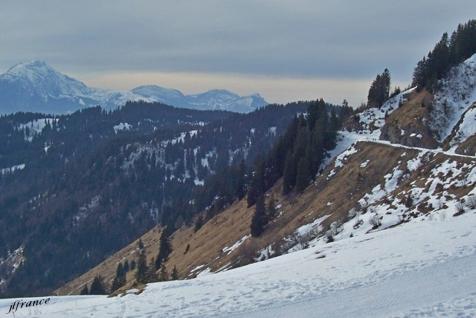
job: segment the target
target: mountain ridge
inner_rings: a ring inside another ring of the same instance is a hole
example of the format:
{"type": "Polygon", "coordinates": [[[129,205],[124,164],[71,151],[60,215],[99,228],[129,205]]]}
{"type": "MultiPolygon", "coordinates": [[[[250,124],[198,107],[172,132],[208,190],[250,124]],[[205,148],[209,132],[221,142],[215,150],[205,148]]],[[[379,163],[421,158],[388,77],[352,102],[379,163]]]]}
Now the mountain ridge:
{"type": "Polygon", "coordinates": [[[163,87],[156,85],[141,85],[130,90],[112,90],[89,87],[84,83],[60,72],[43,61],[39,60],[33,60],[28,62],[19,63],[11,67],[4,73],[0,75],[0,112],[5,114],[24,111],[61,114],[68,113],[87,107],[91,107],[99,105],[109,110],[122,106],[128,101],[160,102],[171,106],[201,110],[223,110],[244,113],[250,112],[268,104],[258,93],[247,96],[241,96],[228,90],[216,89],[197,94],[186,95],[178,90],[163,87]]]}

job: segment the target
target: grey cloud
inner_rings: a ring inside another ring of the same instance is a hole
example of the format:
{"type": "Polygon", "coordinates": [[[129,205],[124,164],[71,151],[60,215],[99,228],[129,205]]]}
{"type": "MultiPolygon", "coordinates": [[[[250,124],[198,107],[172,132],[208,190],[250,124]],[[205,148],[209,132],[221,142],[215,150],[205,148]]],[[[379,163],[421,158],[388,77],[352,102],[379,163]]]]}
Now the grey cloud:
{"type": "Polygon", "coordinates": [[[2,50],[0,57],[0,67],[4,69],[20,60],[42,58],[63,70],[78,72],[123,71],[180,71],[222,73],[234,73],[294,77],[347,78],[369,78],[386,67],[390,68],[395,78],[403,80],[408,78],[415,63],[445,31],[450,31],[460,22],[466,22],[476,10],[476,2],[464,0],[447,1],[433,0],[410,1],[344,0],[329,1],[307,0],[258,0],[144,1],[61,1],[57,0],[29,1],[3,1],[0,13],[0,46],[2,50]]]}

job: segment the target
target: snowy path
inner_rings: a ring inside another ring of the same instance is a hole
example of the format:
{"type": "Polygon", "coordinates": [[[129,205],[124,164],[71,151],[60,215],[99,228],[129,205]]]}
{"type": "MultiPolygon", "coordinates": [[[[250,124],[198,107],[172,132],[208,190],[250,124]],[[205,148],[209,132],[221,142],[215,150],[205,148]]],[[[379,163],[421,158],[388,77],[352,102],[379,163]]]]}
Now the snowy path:
{"type": "Polygon", "coordinates": [[[352,132],[342,131],[340,133],[343,138],[341,141],[342,145],[340,148],[339,144],[334,151],[331,151],[331,159],[349,148],[353,143],[362,142],[368,142],[386,145],[399,148],[411,149],[416,150],[422,152],[429,152],[437,154],[440,153],[448,156],[459,157],[463,158],[476,159],[476,156],[464,155],[455,153],[452,151],[445,151],[440,148],[431,149],[427,148],[415,147],[408,146],[401,144],[392,143],[386,140],[379,140],[380,131],[376,131],[376,133],[366,133],[368,134],[352,132]]]}

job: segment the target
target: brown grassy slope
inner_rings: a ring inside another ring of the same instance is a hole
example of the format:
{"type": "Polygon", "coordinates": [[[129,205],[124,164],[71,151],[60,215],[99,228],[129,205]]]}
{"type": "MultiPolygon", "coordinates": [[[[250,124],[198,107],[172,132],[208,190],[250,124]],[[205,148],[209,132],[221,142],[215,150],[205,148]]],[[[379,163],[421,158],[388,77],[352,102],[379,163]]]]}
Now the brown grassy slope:
{"type": "MultiPolygon", "coordinates": [[[[356,145],[358,152],[349,157],[342,168],[336,169],[337,173],[327,180],[327,175],[334,168],[333,164],[325,170],[313,185],[309,186],[301,195],[293,195],[285,197],[281,195],[281,183],[279,182],[267,193],[267,197],[274,196],[278,207],[278,216],[268,225],[264,234],[259,238],[248,239],[241,247],[228,254],[223,252],[223,248],[231,246],[244,236],[249,234],[249,225],[255,207],[247,208],[245,199],[235,203],[204,224],[200,230],[194,232],[193,227],[183,227],[174,233],[171,240],[173,250],[166,265],[169,270],[176,266],[180,277],[192,277],[199,271],[191,271],[202,264],[201,270],[208,267],[215,271],[224,267],[232,267],[248,263],[250,256],[255,256],[257,251],[271,245],[273,250],[279,251],[279,245],[299,227],[325,215],[330,215],[323,226],[327,227],[332,221],[343,221],[347,216],[348,210],[355,206],[358,200],[375,186],[384,181],[384,176],[398,164],[416,156],[416,151],[392,147],[380,144],[362,142],[356,145]],[[365,169],[359,166],[366,160],[370,161],[365,169]]],[[[78,293],[83,285],[100,273],[108,282],[112,281],[117,262],[136,248],[137,243],[134,242],[102,263],[58,290],[59,294],[78,293]]],[[[149,260],[157,255],[159,234],[152,230],[141,238],[147,246],[149,260]]],[[[133,275],[128,275],[128,287],[132,286],[133,275]]]]}
{"type": "Polygon", "coordinates": [[[429,120],[429,115],[433,96],[425,90],[419,92],[415,92],[410,95],[407,102],[393,112],[386,118],[384,127],[382,129],[381,139],[390,141],[394,143],[412,146],[428,148],[435,148],[439,145],[433,136],[432,133],[425,123],[429,120]],[[417,137],[421,134],[421,138],[417,137]]]}
{"type": "MultiPolygon", "coordinates": [[[[231,253],[224,253],[222,248],[231,246],[249,233],[250,222],[255,207],[247,208],[245,199],[235,203],[205,223],[196,233],[192,227],[184,227],[175,232],[171,239],[173,250],[166,264],[169,271],[175,266],[181,278],[192,277],[208,267],[213,271],[246,264],[262,249],[270,246],[278,254],[283,246],[290,247],[288,242],[297,228],[325,215],[329,215],[324,224],[322,234],[333,221],[341,222],[345,221],[349,210],[357,206],[357,201],[376,186],[384,183],[385,176],[397,168],[405,173],[396,190],[388,194],[404,203],[410,189],[415,186],[423,188],[429,187],[427,180],[434,172],[433,168],[447,160],[457,161],[459,168],[467,164],[466,170],[472,168],[476,163],[474,159],[427,153],[428,157],[420,168],[412,172],[407,169],[407,162],[417,156],[418,152],[411,149],[399,148],[377,143],[361,142],[354,146],[357,151],[343,160],[343,166],[336,168],[333,163],[323,171],[314,184],[310,185],[302,194],[283,197],[281,193],[282,184],[279,182],[266,194],[268,199],[273,196],[278,207],[278,216],[268,224],[263,235],[258,238],[251,238],[231,253]],[[367,162],[365,167],[361,166],[363,162],[367,162]],[[329,174],[334,169],[335,174],[329,174]]],[[[58,290],[59,294],[78,293],[84,284],[91,281],[93,277],[99,274],[112,281],[113,275],[118,262],[126,256],[135,257],[136,241],[87,273],[79,277],[58,290]]],[[[160,234],[156,228],[141,237],[145,244],[149,261],[157,255],[160,234]]],[[[447,192],[460,196],[468,193],[472,187],[447,188],[447,192]]],[[[127,277],[128,281],[124,289],[134,286],[134,276],[131,272],[127,277]]],[[[418,207],[420,212],[428,211],[427,202],[421,202],[418,207]]],[[[449,176],[440,175],[442,181],[449,176]]],[[[443,187],[437,191],[444,195],[443,187]]]]}
{"type": "MultiPolygon", "coordinates": [[[[126,260],[131,261],[137,259],[139,250],[137,249],[139,238],[138,239],[134,241],[105,260],[87,272],[76,278],[55,291],[55,294],[60,295],[75,294],[79,294],[86,283],[89,287],[96,275],[101,275],[108,287],[109,287],[116,274],[116,269],[119,262],[123,262],[126,260]]],[[[142,240],[146,251],[153,251],[157,253],[156,249],[159,244],[160,234],[161,236],[161,230],[159,227],[155,227],[140,237],[142,240]]],[[[128,280],[134,280],[134,274],[131,270],[127,276],[128,280]]],[[[149,263],[154,255],[150,252],[147,258],[149,263]]]]}
{"type": "Polygon", "coordinates": [[[473,135],[465,140],[464,142],[460,144],[456,150],[456,153],[475,156],[476,154],[476,135],[473,135]]]}

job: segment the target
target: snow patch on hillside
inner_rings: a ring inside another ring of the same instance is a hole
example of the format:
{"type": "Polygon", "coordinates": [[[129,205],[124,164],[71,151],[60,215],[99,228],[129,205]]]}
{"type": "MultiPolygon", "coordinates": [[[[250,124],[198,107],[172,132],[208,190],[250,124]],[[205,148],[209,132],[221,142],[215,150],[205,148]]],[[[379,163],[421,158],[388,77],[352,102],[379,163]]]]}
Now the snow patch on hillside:
{"type": "Polygon", "coordinates": [[[411,88],[389,99],[379,108],[377,107],[369,108],[365,110],[359,114],[359,121],[361,125],[365,131],[370,132],[382,128],[385,123],[385,117],[389,115],[401,105],[407,98],[409,94],[415,90],[415,88],[411,88]]]}
{"type": "Polygon", "coordinates": [[[113,126],[113,127],[115,134],[116,134],[121,131],[127,131],[131,129],[132,127],[133,126],[127,123],[122,123],[122,122],[118,124],[113,126]]]}
{"type": "Polygon", "coordinates": [[[460,144],[470,137],[476,134],[476,102],[471,108],[467,110],[460,124],[459,124],[455,135],[450,142],[450,146],[455,148],[460,144]]]}
{"type": "Polygon", "coordinates": [[[438,141],[442,142],[448,137],[464,113],[476,100],[476,54],[459,65],[452,68],[449,72],[445,79],[440,80],[438,84],[439,88],[434,97],[430,126],[435,132],[438,141]]]}
{"type": "Polygon", "coordinates": [[[21,164],[6,168],[4,168],[0,169],[0,174],[3,175],[11,174],[17,171],[23,170],[26,166],[25,164],[21,164]]]}
{"type": "Polygon", "coordinates": [[[235,250],[242,245],[245,241],[251,237],[251,235],[246,235],[244,236],[229,247],[228,246],[223,248],[222,251],[224,253],[228,255],[229,254],[235,250]]]}
{"type": "Polygon", "coordinates": [[[44,130],[47,125],[52,125],[59,120],[57,119],[59,118],[41,118],[22,124],[20,124],[17,128],[17,130],[22,131],[24,132],[24,136],[25,140],[31,142],[35,136],[40,134],[44,130]]]}

